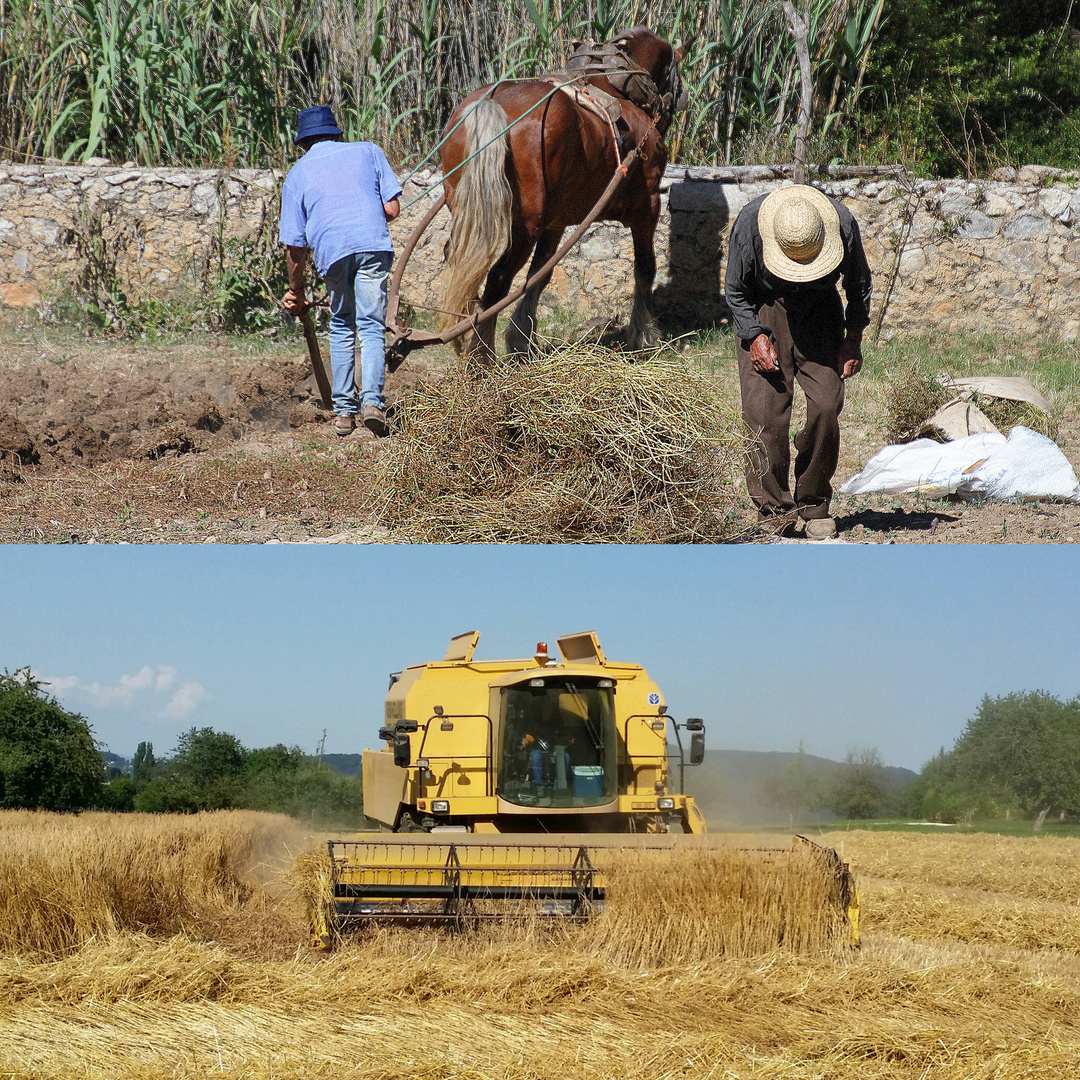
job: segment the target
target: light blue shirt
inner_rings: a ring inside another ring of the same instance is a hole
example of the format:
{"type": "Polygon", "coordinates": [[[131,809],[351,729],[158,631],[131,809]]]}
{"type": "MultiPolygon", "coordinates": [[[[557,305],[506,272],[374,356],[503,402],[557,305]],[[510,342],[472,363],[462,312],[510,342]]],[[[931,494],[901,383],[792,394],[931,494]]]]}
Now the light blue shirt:
{"type": "Polygon", "coordinates": [[[337,260],[356,252],[394,251],[383,206],[401,195],[401,187],[381,149],[371,142],[336,142],[328,140],[314,144],[290,169],[283,185],[279,239],[283,244],[312,249],[316,270],[322,277],[337,260]]]}

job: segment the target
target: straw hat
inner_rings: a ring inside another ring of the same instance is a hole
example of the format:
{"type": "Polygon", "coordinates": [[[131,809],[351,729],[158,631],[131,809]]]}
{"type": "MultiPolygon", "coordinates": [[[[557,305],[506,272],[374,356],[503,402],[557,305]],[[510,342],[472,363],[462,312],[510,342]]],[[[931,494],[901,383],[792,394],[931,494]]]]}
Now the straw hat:
{"type": "Polygon", "coordinates": [[[844,252],[837,211],[826,195],[816,189],[805,185],[791,185],[776,189],[765,198],[759,208],[757,218],[765,266],[776,277],[789,282],[809,282],[825,277],[840,265],[844,252]]]}

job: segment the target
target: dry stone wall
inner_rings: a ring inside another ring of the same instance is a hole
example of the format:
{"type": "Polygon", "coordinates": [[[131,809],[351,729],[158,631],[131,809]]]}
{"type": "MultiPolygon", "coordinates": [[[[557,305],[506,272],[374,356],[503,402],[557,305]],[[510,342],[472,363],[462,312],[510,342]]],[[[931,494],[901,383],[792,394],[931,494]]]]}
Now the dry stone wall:
{"type": "MultiPolygon", "coordinates": [[[[828,177],[815,182],[849,206],[860,223],[875,282],[873,319],[884,305],[883,336],[932,328],[1038,335],[1069,341],[1080,335],[1080,196],[1076,175],[1031,165],[1018,171],[1002,170],[989,182],[933,181],[896,176],[828,177]]],[[[110,273],[129,295],[168,297],[211,287],[232,238],[252,237],[275,226],[281,176],[271,171],[144,169],[103,166],[0,166],[0,304],[44,307],[66,291],[76,291],[90,274],[110,273]]],[[[721,294],[724,255],[731,223],[746,202],[783,182],[767,167],[723,171],[668,167],[657,244],[656,310],[670,331],[722,322],[726,315],[721,294]]],[[[627,317],[633,279],[630,234],[619,226],[600,224],[589,230],[577,248],[557,267],[543,301],[582,317],[627,317]]],[[[449,223],[444,211],[424,234],[408,264],[401,294],[415,306],[438,306],[440,272],[449,223]]],[[[406,208],[393,230],[398,249],[437,196],[438,175],[423,172],[405,187],[406,208]]]]}

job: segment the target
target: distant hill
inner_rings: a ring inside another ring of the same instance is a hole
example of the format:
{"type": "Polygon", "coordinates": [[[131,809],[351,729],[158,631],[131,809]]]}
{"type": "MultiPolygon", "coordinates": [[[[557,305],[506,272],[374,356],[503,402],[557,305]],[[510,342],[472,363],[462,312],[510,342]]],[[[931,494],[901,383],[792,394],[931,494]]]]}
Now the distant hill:
{"type": "MultiPolygon", "coordinates": [[[[762,788],[770,778],[782,775],[785,769],[801,755],[795,753],[718,750],[707,750],[702,766],[686,768],[686,792],[694,796],[710,824],[716,826],[787,825],[787,815],[762,798],[762,788]]],[[[361,772],[361,754],[323,754],[322,761],[337,771],[351,776],[361,772]]],[[[841,763],[805,753],[802,761],[822,783],[828,783],[841,763]]],[[[885,773],[897,790],[917,776],[910,770],[897,767],[886,767],[885,773]]],[[[832,818],[832,814],[813,814],[806,817],[807,821],[832,818]]],[[[678,783],[677,771],[673,782],[678,783]]]]}
{"type": "Polygon", "coordinates": [[[338,772],[348,776],[354,776],[361,773],[361,754],[327,754],[323,753],[322,762],[338,772]]]}
{"type": "MultiPolygon", "coordinates": [[[[720,750],[707,750],[703,765],[686,769],[686,792],[695,797],[710,826],[784,825],[788,823],[787,814],[763,799],[763,788],[771,778],[780,777],[789,766],[801,756],[797,753],[720,750]]],[[[842,763],[804,753],[802,760],[810,773],[823,784],[828,784],[842,763]]],[[[886,766],[885,772],[891,786],[898,791],[918,775],[905,768],[886,766]]],[[[830,814],[807,814],[804,820],[809,821],[834,816],[830,814]]]]}
{"type": "Polygon", "coordinates": [[[121,774],[130,775],[132,764],[131,760],[107,751],[101,754],[103,760],[105,765],[107,774],[112,775],[113,770],[121,774]]]}

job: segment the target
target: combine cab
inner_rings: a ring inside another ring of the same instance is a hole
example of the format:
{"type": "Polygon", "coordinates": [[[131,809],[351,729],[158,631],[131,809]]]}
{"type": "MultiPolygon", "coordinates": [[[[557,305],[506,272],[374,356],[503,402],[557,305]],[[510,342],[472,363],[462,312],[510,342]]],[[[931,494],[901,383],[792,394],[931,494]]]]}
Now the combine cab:
{"type": "Polygon", "coordinates": [[[454,637],[442,660],[413,666],[391,676],[381,736],[383,749],[363,751],[364,813],[396,836],[368,834],[351,841],[329,841],[330,869],[326,910],[316,918],[316,936],[328,944],[334,931],[351,923],[381,920],[453,922],[524,914],[584,918],[604,904],[613,848],[672,848],[678,835],[705,833],[705,820],[683,788],[684,771],[704,759],[704,723],[698,718],[678,723],[669,716],[661,693],[641,665],[607,661],[594,632],[558,638],[559,659],[552,658],[543,642],[527,660],[474,661],[478,632],[454,637]]]}
{"type": "Polygon", "coordinates": [[[477,833],[704,832],[705,823],[693,800],[681,792],[682,767],[700,763],[704,750],[704,725],[699,719],[677,724],[668,715],[661,693],[640,665],[607,662],[593,632],[557,639],[561,660],[553,660],[542,643],[530,659],[479,662],[472,659],[480,634],[473,632],[453,638],[443,660],[411,667],[393,676],[385,704],[384,749],[362,754],[366,815],[392,831],[477,833]],[[678,745],[679,784],[673,786],[668,749],[669,733],[678,745]],[[689,760],[683,758],[682,731],[690,732],[689,760]]]}

